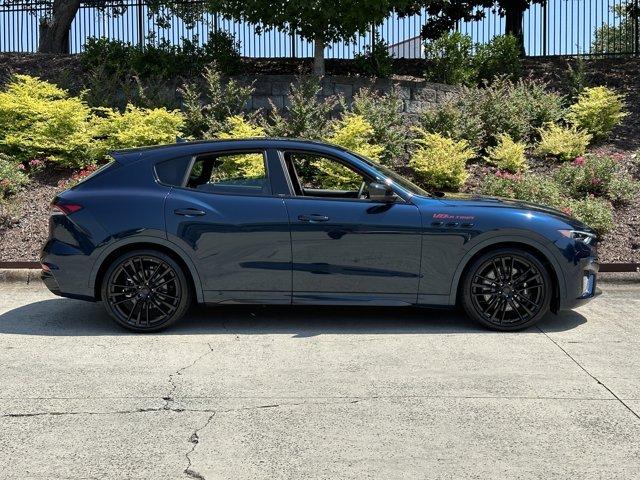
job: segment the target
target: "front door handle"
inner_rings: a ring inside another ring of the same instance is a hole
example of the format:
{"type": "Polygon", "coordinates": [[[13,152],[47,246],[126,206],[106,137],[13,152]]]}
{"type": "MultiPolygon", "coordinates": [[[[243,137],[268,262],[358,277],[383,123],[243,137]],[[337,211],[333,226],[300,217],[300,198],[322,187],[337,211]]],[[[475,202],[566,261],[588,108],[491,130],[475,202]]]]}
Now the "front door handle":
{"type": "Polygon", "coordinates": [[[325,215],[315,214],[311,214],[309,215],[299,215],[298,218],[299,221],[304,222],[314,223],[325,222],[329,221],[329,217],[325,215]]]}
{"type": "Polygon", "coordinates": [[[201,216],[205,215],[205,212],[201,210],[193,208],[186,208],[182,209],[178,209],[174,210],[174,214],[184,216],[201,216]]]}

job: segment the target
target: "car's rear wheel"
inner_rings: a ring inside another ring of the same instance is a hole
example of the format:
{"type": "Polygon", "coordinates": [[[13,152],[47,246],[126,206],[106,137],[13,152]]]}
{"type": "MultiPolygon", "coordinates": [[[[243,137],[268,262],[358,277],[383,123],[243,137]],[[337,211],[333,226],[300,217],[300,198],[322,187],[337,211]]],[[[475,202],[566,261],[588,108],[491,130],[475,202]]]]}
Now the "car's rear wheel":
{"type": "Polygon", "coordinates": [[[107,269],[101,289],[102,300],[107,311],[117,323],[126,328],[138,332],[151,332],[163,329],[174,323],[185,314],[191,304],[191,287],[181,267],[169,256],[161,252],[150,250],[140,250],[126,253],[117,258],[107,269]]]}
{"type": "Polygon", "coordinates": [[[462,297],[462,304],[467,314],[485,326],[494,330],[507,331],[524,329],[534,324],[548,312],[552,293],[552,285],[549,273],[540,260],[525,250],[514,248],[505,248],[488,252],[475,260],[468,270],[463,280],[462,297]]]}

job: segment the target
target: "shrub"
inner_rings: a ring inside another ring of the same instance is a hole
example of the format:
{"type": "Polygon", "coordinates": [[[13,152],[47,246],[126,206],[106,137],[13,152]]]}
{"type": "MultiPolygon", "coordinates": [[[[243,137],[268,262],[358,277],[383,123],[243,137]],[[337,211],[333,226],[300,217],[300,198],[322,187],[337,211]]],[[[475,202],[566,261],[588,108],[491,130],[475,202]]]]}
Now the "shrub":
{"type": "MultiPolygon", "coordinates": [[[[202,55],[204,63],[215,63],[218,69],[222,72],[228,75],[236,74],[240,71],[241,65],[240,44],[230,32],[219,30],[209,32],[207,41],[202,48],[202,55]]],[[[200,53],[196,51],[196,56],[200,53]]]]}
{"type": "Polygon", "coordinates": [[[377,32],[372,47],[366,46],[364,53],[358,53],[354,55],[354,60],[357,67],[360,71],[366,75],[378,77],[389,77],[393,72],[393,56],[389,51],[389,44],[379,38],[377,32]]]}
{"type": "Polygon", "coordinates": [[[106,109],[101,110],[105,116],[97,121],[96,133],[102,140],[107,149],[120,148],[128,148],[151,145],[175,143],[176,137],[180,135],[185,120],[179,111],[170,111],[163,108],[153,109],[147,109],[128,105],[124,113],[106,109]]]}
{"type": "Polygon", "coordinates": [[[426,79],[430,81],[450,84],[454,85],[461,84],[471,84],[475,82],[476,74],[471,62],[472,40],[470,36],[457,32],[447,32],[437,39],[432,41],[425,42],[424,48],[425,56],[429,66],[425,73],[426,79]]]}
{"type": "Polygon", "coordinates": [[[469,102],[472,92],[476,93],[475,89],[463,91],[459,97],[447,101],[440,105],[430,106],[421,112],[418,120],[423,130],[432,133],[438,133],[446,137],[466,141],[477,150],[481,150],[487,143],[486,133],[477,103],[469,102]]]}
{"type": "Polygon", "coordinates": [[[326,139],[329,141],[373,160],[378,161],[384,148],[372,142],[374,130],[370,123],[360,115],[352,113],[348,113],[340,120],[334,123],[332,134],[326,139]]]}
{"type": "Polygon", "coordinates": [[[585,154],[586,149],[592,137],[586,132],[574,126],[566,127],[554,124],[547,124],[545,127],[540,129],[540,141],[535,151],[541,155],[558,157],[561,160],[570,160],[585,154]]]}
{"type": "Polygon", "coordinates": [[[568,120],[579,128],[585,130],[595,138],[600,139],[607,137],[613,129],[627,114],[623,112],[624,106],[624,97],[616,93],[607,87],[601,86],[597,87],[585,88],[578,97],[578,101],[569,108],[568,120]]]}
{"type": "Polygon", "coordinates": [[[551,180],[536,174],[511,174],[499,171],[494,175],[490,175],[485,178],[481,189],[481,193],[488,195],[521,200],[548,206],[557,207],[561,206],[564,200],[557,184],[551,180]]]}
{"type": "Polygon", "coordinates": [[[265,137],[265,132],[263,127],[254,125],[245,119],[245,118],[240,115],[235,115],[230,117],[226,121],[225,130],[219,133],[218,137],[222,139],[239,139],[246,138],[265,137]]]}
{"type": "Polygon", "coordinates": [[[373,132],[370,138],[371,143],[379,145],[383,148],[378,158],[381,162],[388,165],[396,164],[405,154],[408,145],[407,130],[401,113],[403,104],[397,90],[393,90],[387,94],[379,94],[367,88],[361,88],[354,96],[352,107],[353,113],[361,116],[371,125],[373,132]]]}
{"type": "Polygon", "coordinates": [[[25,168],[23,164],[15,160],[4,154],[0,154],[0,199],[16,192],[28,182],[28,176],[24,173],[25,168]]]}
{"type": "Polygon", "coordinates": [[[639,183],[633,180],[632,176],[614,159],[610,157],[587,156],[577,158],[570,164],[562,165],[554,174],[555,180],[564,188],[569,195],[575,198],[583,198],[587,196],[605,197],[616,203],[628,203],[634,199],[639,190],[639,183]]]}
{"type": "Polygon", "coordinates": [[[253,86],[243,86],[231,79],[223,81],[220,73],[214,65],[205,67],[203,77],[204,84],[200,86],[195,84],[186,85],[179,90],[183,98],[183,109],[185,117],[185,133],[189,136],[197,139],[215,137],[224,127],[226,119],[231,116],[240,115],[254,90],[253,86]]]}
{"type": "Polygon", "coordinates": [[[283,113],[273,104],[267,119],[264,123],[265,130],[269,136],[282,137],[291,137],[313,139],[319,139],[330,135],[331,118],[339,103],[338,98],[330,97],[323,99],[318,98],[322,87],[317,77],[307,77],[299,80],[296,84],[292,85],[287,104],[283,113]]]}
{"type": "Polygon", "coordinates": [[[489,42],[485,44],[478,44],[476,48],[476,52],[473,58],[473,64],[477,72],[477,77],[479,81],[491,81],[495,78],[504,76],[512,80],[518,79],[522,74],[521,48],[519,40],[514,35],[503,35],[496,36],[489,42]]]}
{"type": "Polygon", "coordinates": [[[459,189],[465,182],[469,175],[465,168],[467,161],[474,157],[474,152],[469,147],[466,141],[462,140],[458,141],[448,138],[436,133],[429,133],[417,128],[417,133],[421,136],[417,141],[419,146],[410,158],[409,165],[414,171],[416,177],[419,182],[431,188],[440,189],[459,189]]]}
{"type": "Polygon", "coordinates": [[[565,83],[566,87],[569,92],[569,98],[572,100],[577,100],[579,96],[588,85],[589,81],[586,68],[586,63],[583,57],[577,56],[574,60],[574,66],[567,60],[567,66],[565,83]]]}
{"type": "Polygon", "coordinates": [[[608,233],[613,227],[613,214],[611,204],[604,199],[592,197],[588,197],[580,200],[571,200],[566,204],[565,211],[587,225],[592,228],[601,235],[608,233]]]}
{"type": "Polygon", "coordinates": [[[500,169],[515,173],[525,171],[527,167],[525,155],[526,145],[520,142],[515,142],[508,134],[500,134],[498,137],[498,142],[496,146],[487,149],[486,161],[495,165],[500,169]]]}
{"type": "Polygon", "coordinates": [[[132,44],[116,40],[92,37],[87,40],[84,51],[81,55],[81,60],[86,69],[102,67],[110,74],[120,77],[127,75],[135,75],[145,78],[151,76],[158,76],[165,79],[181,76],[188,76],[200,71],[209,63],[216,62],[221,71],[228,74],[236,74],[240,67],[240,61],[239,43],[235,41],[233,36],[225,31],[209,32],[207,43],[200,47],[194,39],[182,38],[179,46],[164,40],[157,42],[149,42],[144,45],[132,44]]]}
{"type": "Polygon", "coordinates": [[[29,76],[15,75],[0,95],[0,150],[14,157],[19,161],[27,161],[34,158],[42,158],[66,166],[80,166],[93,162],[100,152],[93,140],[93,116],[91,110],[85,102],[79,98],[70,96],[67,92],[50,83],[29,76]]]}
{"type": "Polygon", "coordinates": [[[537,137],[538,129],[547,123],[557,122],[563,115],[562,98],[556,93],[547,91],[544,83],[528,80],[521,80],[514,83],[504,79],[500,79],[485,88],[462,88],[458,95],[441,106],[428,109],[421,114],[420,122],[425,130],[449,135],[453,138],[466,140],[475,148],[479,150],[495,144],[500,134],[508,134],[514,141],[530,143],[537,137]]]}

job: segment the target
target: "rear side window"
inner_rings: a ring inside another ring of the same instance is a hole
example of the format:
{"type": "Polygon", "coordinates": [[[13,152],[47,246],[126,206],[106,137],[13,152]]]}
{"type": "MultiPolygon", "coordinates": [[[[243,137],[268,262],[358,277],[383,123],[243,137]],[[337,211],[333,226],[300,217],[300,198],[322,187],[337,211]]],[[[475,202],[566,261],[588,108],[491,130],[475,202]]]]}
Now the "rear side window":
{"type": "Polygon", "coordinates": [[[155,170],[158,180],[165,185],[178,186],[182,186],[184,183],[186,171],[189,165],[191,157],[181,157],[161,162],[155,165],[155,170]]]}
{"type": "Polygon", "coordinates": [[[260,152],[224,153],[197,158],[190,172],[186,186],[189,188],[205,192],[250,195],[265,195],[270,194],[270,188],[265,161],[264,152],[260,152]]]}

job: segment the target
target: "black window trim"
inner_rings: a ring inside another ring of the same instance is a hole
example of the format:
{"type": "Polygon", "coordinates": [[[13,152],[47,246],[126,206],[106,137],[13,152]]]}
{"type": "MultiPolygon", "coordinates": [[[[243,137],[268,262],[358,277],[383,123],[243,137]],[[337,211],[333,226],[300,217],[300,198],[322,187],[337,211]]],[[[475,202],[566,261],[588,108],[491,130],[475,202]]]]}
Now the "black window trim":
{"type": "MultiPolygon", "coordinates": [[[[192,192],[202,193],[212,195],[221,195],[247,197],[259,197],[280,198],[282,195],[274,195],[271,183],[271,177],[270,173],[267,148],[244,148],[236,148],[213,151],[202,152],[191,156],[183,179],[181,185],[170,185],[171,187],[192,192]],[[268,181],[267,185],[269,190],[266,194],[265,192],[257,193],[245,192],[241,193],[223,192],[210,192],[197,190],[186,186],[192,169],[195,163],[199,158],[206,157],[212,157],[237,154],[242,154],[245,153],[261,153],[263,157],[266,177],[268,181]]],[[[168,159],[163,161],[172,160],[168,159]]]]}
{"type": "MultiPolygon", "coordinates": [[[[358,202],[380,204],[388,203],[376,200],[356,198],[319,197],[313,196],[297,195],[294,190],[293,183],[286,165],[285,152],[299,153],[327,158],[333,160],[354,170],[364,178],[368,178],[375,181],[368,172],[365,172],[352,163],[337,156],[323,151],[307,150],[298,148],[277,149],[280,160],[280,164],[288,183],[290,191],[288,195],[284,195],[285,198],[289,198],[313,200],[335,201],[358,202]]],[[[399,200],[394,203],[407,204],[412,204],[401,195],[391,186],[389,186],[394,192],[399,200]]]]}

